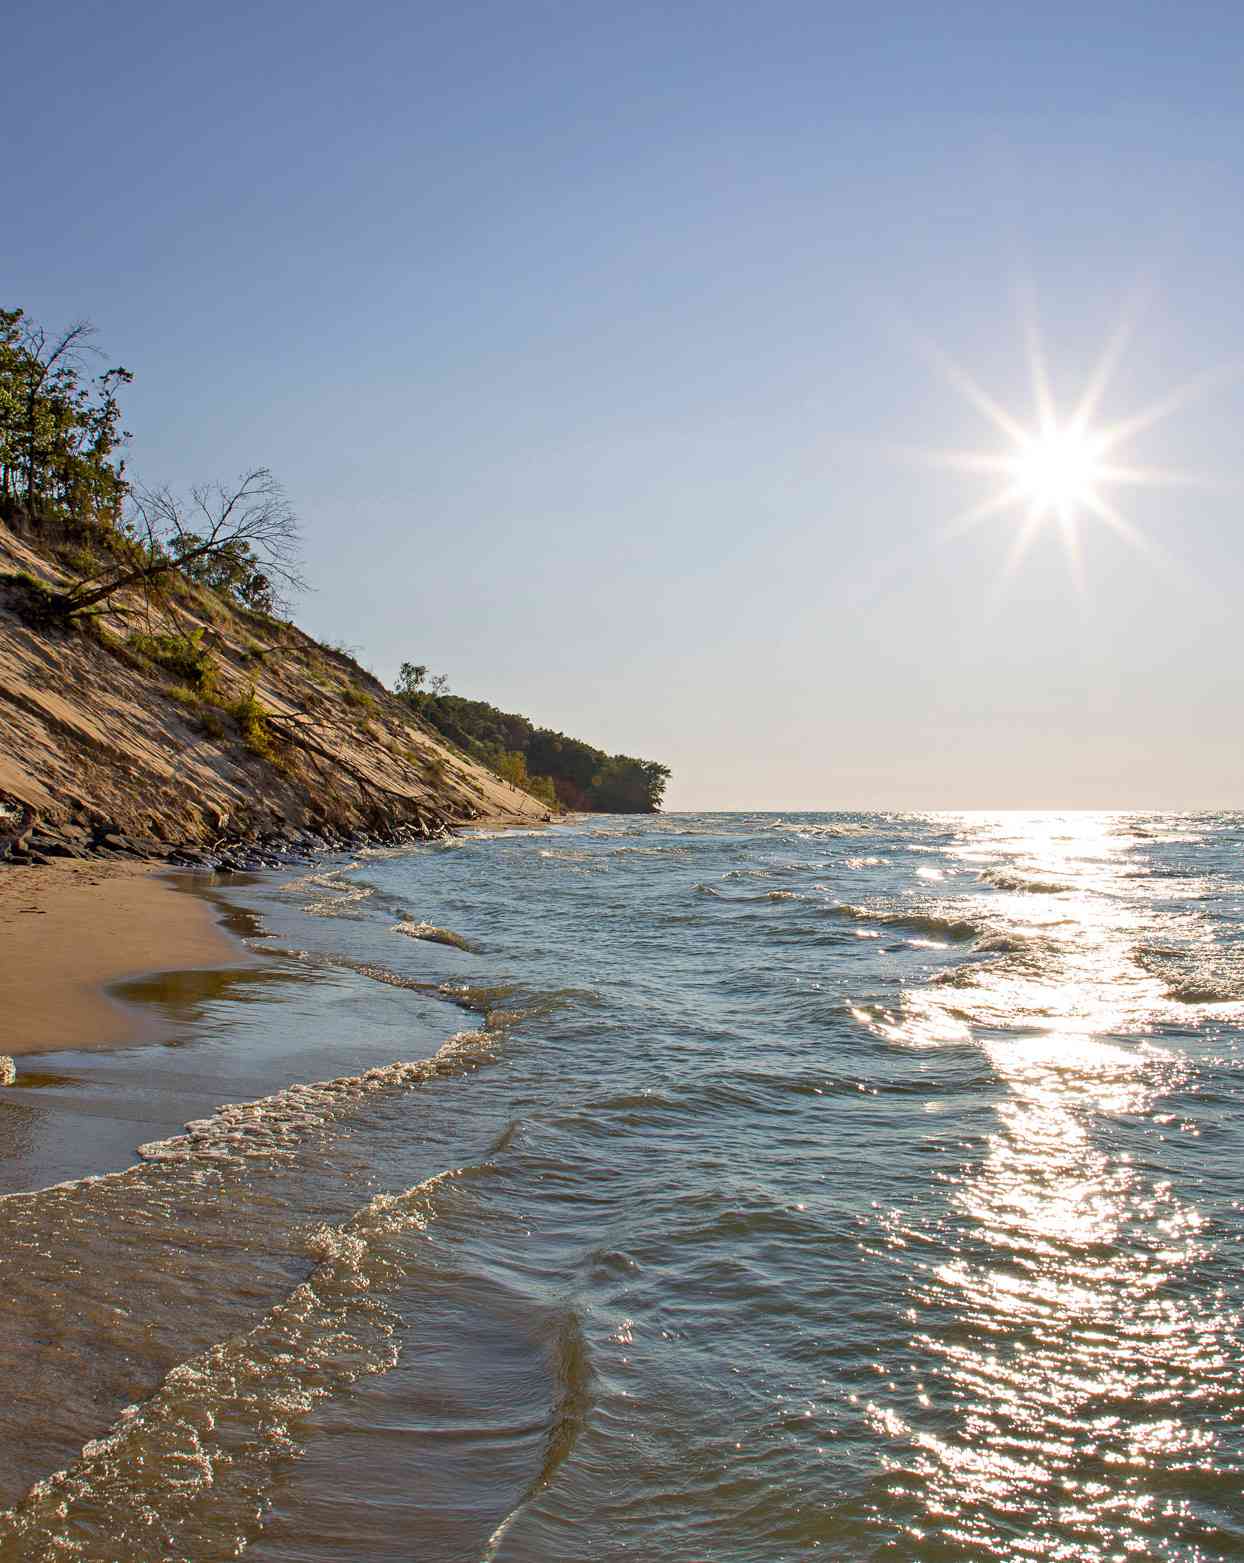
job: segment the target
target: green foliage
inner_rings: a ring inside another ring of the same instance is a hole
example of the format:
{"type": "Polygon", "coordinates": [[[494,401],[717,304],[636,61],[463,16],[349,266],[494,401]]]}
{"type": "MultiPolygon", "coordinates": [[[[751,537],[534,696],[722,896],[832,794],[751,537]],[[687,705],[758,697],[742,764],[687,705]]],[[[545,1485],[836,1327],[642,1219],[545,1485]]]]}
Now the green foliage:
{"type": "Polygon", "coordinates": [[[448,692],[448,677],[440,673],[430,677],[427,665],[402,662],[394,687],[395,693],[417,706],[421,697],[428,695],[439,696],[448,692]]]}
{"type": "Polygon", "coordinates": [[[56,336],[27,320],[22,309],[0,310],[0,499],[19,503],[30,517],[65,516],[88,517],[116,524],[127,489],[119,448],[129,436],[121,427],[117,391],[133,379],[128,371],[117,366],[91,378],[85,368],[92,329],[80,322],[56,336]]]}
{"type": "Polygon", "coordinates": [[[652,812],[661,799],[670,773],[668,768],[655,762],[648,762],[615,755],[607,759],[593,779],[588,795],[590,808],[596,811],[616,813],[633,813],[652,812]]]}
{"type": "Polygon", "coordinates": [[[395,693],[404,698],[411,699],[421,692],[429,670],[426,665],[403,662],[400,668],[398,678],[395,684],[395,693]]]}
{"type": "Polygon", "coordinates": [[[273,735],[266,710],[258,699],[253,685],[245,695],[225,708],[237,724],[242,741],[250,751],[269,761],[274,760],[273,735]]]}
{"type": "Polygon", "coordinates": [[[354,684],[347,684],[342,690],[342,696],[346,703],[353,707],[359,712],[369,716],[375,714],[378,708],[375,698],[369,693],[359,689],[354,684]]]}
{"type": "Polygon", "coordinates": [[[502,779],[519,788],[525,788],[529,780],[525,755],[520,751],[507,751],[494,764],[493,769],[502,779]]]}
{"type": "Polygon", "coordinates": [[[487,703],[422,688],[426,667],[404,663],[397,691],[427,723],[468,755],[490,767],[497,774],[554,807],[560,805],[583,811],[641,813],[659,811],[670,770],[660,763],[621,755],[610,756],[589,744],[554,731],[534,726],[526,716],[502,711],[487,703]]]}
{"type": "Polygon", "coordinates": [[[547,776],[531,776],[525,785],[528,792],[551,809],[555,810],[561,807],[557,794],[555,784],[552,778],[547,776]]]}
{"type": "Polygon", "coordinates": [[[55,558],[67,569],[80,577],[90,577],[107,567],[106,561],[91,547],[73,543],[67,543],[55,549],[55,558]]]}
{"type": "Polygon", "coordinates": [[[18,615],[30,626],[40,628],[45,627],[57,617],[58,594],[44,582],[27,571],[14,571],[0,575],[0,582],[11,592],[18,615]]]}
{"type": "Polygon", "coordinates": [[[195,556],[195,551],[203,546],[205,539],[195,532],[185,532],[180,539],[181,547],[191,556],[182,567],[186,578],[234,601],[250,613],[267,616],[275,612],[277,605],[274,593],[274,584],[249,542],[239,538],[228,539],[213,551],[195,556]]]}
{"type": "Polygon", "coordinates": [[[201,699],[211,700],[215,697],[217,685],[217,670],[215,660],[203,644],[203,629],[197,628],[185,634],[136,634],[129,637],[127,644],[132,653],[172,674],[201,699]]]}

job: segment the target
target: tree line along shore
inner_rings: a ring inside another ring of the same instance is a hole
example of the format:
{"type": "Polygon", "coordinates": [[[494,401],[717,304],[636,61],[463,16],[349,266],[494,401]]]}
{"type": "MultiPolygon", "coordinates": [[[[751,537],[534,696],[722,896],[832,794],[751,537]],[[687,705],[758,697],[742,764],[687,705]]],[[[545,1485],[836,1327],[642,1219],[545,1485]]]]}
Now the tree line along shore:
{"type": "Polygon", "coordinates": [[[26,855],[58,840],[80,851],[228,853],[247,841],[406,839],[479,818],[543,819],[561,811],[652,812],[660,807],[669,770],[659,763],[616,754],[451,692],[421,664],[405,663],[394,688],[388,690],[345,648],[316,643],[292,622],[290,602],[304,586],[298,519],[280,482],[259,466],[230,482],[202,484],[185,493],[135,482],[126,467],[120,396],[132,377],[123,367],[104,367],[84,322],[52,334],[15,309],[0,311],[0,685],[10,742],[0,754],[0,846],[26,855]]]}

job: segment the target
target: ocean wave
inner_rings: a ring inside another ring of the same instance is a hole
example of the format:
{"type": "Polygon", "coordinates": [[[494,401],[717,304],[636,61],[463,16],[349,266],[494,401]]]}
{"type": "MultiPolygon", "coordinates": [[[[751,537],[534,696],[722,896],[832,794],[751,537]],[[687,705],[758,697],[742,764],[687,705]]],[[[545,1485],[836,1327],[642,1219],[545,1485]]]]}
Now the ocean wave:
{"type": "Polygon", "coordinates": [[[1000,890],[1021,893],[1048,894],[1059,894],[1067,892],[1073,888],[1064,882],[1028,877],[1010,870],[998,869],[991,869],[983,872],[980,877],[995,888],[1000,890]]]}
{"type": "Polygon", "coordinates": [[[800,877],[830,865],[792,862],[774,863],[770,862],[755,867],[731,869],[721,875],[722,881],[749,880],[800,877]]]}
{"type": "Polygon", "coordinates": [[[1173,947],[1141,944],[1133,952],[1138,964],[1163,984],[1167,997],[1184,1004],[1232,1004],[1244,1001],[1244,953],[1218,947],[1173,947]]]}
{"type": "Polygon", "coordinates": [[[484,1032],[495,1034],[524,1020],[544,1018],[568,1007],[598,1008],[602,1001],[598,992],[587,988],[530,989],[515,983],[476,984],[431,981],[405,975],[378,964],[342,959],[338,964],[374,981],[444,1000],[461,1009],[482,1016],[484,1032]]]}
{"type": "MultiPolygon", "coordinates": [[[[682,844],[651,846],[624,846],[611,849],[609,856],[618,858],[627,857],[649,858],[686,857],[693,851],[703,852],[707,846],[697,843],[694,847],[688,844],[682,844]]],[[[708,849],[715,847],[716,843],[712,843],[708,849]]]]}
{"type": "Polygon", "coordinates": [[[402,1275],[402,1237],[423,1235],[436,1216],[436,1194],[466,1171],[458,1168],[436,1175],[398,1195],[379,1194],[344,1225],[313,1230],[305,1243],[313,1272],[254,1326],[171,1368],[152,1396],[123,1410],[106,1432],[84,1444],[76,1461],[35,1483],[23,1500],[0,1517],[0,1553],[11,1559],[124,1558],[130,1563],[167,1563],[168,1558],[217,1556],[222,1519],[230,1520],[236,1556],[259,1531],[275,1472],[301,1453],[300,1426],[315,1405],[368,1375],[386,1372],[397,1363],[399,1317],[384,1296],[402,1275]]]}
{"type": "Polygon", "coordinates": [[[565,1309],[558,1322],[550,1355],[557,1395],[551,1411],[549,1431],[546,1435],[541,1466],[517,1505],[506,1515],[490,1536],[480,1557],[480,1563],[494,1563],[506,1535],[533,1500],[549,1486],[574,1447],[590,1406],[591,1361],[580,1317],[573,1310],[565,1309]]]}
{"type": "Polygon", "coordinates": [[[225,1103],[209,1118],[187,1121],[184,1134],[141,1144],[137,1153],[143,1160],[165,1162],[236,1163],[254,1158],[279,1156],[342,1113],[358,1107],[368,1096],[421,1083],[436,1077],[463,1073],[488,1060],[499,1036],[496,1029],[462,1031],[448,1038],[430,1058],[375,1067],[358,1075],[305,1084],[292,1084],[266,1097],[240,1103],[225,1103]]]}
{"type": "Polygon", "coordinates": [[[979,925],[965,918],[898,908],[879,909],[851,903],[841,903],[828,909],[833,915],[846,919],[940,937],[956,942],[965,942],[979,937],[983,931],[979,925]]]}
{"type": "Polygon", "coordinates": [[[1013,974],[1039,978],[1049,978],[1058,964],[1059,950],[1055,942],[1038,934],[1025,934],[1014,930],[982,932],[975,942],[971,961],[937,973],[929,978],[930,985],[966,988],[978,985],[983,978],[1000,967],[1013,974]],[[979,960],[979,956],[992,957],[997,959],[979,960]]]}
{"type": "Polygon", "coordinates": [[[404,920],[392,926],[390,931],[412,939],[435,943],[458,949],[470,953],[478,953],[478,947],[459,934],[424,921],[410,921],[404,920]]]}
{"type": "Polygon", "coordinates": [[[830,824],[817,824],[806,822],[778,820],[766,826],[765,830],[809,838],[825,837],[829,838],[856,837],[873,833],[869,827],[851,822],[837,822],[830,824]]]}
{"type": "Polygon", "coordinates": [[[289,881],[280,888],[283,895],[298,895],[316,891],[326,892],[303,904],[301,909],[309,916],[355,918],[361,915],[360,904],[374,894],[374,887],[352,884],[343,877],[361,865],[355,861],[338,869],[308,875],[289,881]]]}
{"type": "Polygon", "coordinates": [[[502,840],[538,836],[546,836],[550,833],[547,828],[509,828],[497,830],[485,828],[462,827],[464,834],[459,837],[451,837],[446,840],[467,841],[485,841],[502,840]]]}

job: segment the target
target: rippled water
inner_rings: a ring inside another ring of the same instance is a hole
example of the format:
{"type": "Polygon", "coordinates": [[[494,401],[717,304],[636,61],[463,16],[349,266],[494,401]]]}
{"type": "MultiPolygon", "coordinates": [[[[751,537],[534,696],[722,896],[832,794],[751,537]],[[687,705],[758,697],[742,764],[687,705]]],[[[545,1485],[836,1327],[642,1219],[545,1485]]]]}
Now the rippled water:
{"type": "Polygon", "coordinates": [[[0,1276],[6,1296],[0,1558],[331,1560],[840,1559],[1211,1559],[1244,1557],[1244,1279],[1242,815],[1000,815],[601,818],[340,864],[287,885],[254,881],[228,895],[251,913],[265,968],[134,984],[126,996],[163,1017],[168,1046],[28,1060],[0,1102],[0,1276]]]}

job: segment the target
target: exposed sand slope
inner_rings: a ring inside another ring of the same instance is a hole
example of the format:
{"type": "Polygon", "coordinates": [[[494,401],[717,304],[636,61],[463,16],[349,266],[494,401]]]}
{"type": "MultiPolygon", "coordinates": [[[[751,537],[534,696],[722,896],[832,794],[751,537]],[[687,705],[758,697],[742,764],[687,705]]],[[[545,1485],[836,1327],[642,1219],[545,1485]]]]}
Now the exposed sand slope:
{"type": "MultiPolygon", "coordinates": [[[[27,803],[49,823],[111,821],[128,835],[189,843],[280,828],[380,829],[402,823],[435,825],[485,816],[513,822],[545,818],[545,806],[502,781],[437,738],[347,654],[320,645],[298,629],[232,609],[211,593],[188,587],[171,618],[149,622],[140,599],[123,601],[137,616],[102,621],[106,640],[82,631],[55,634],[32,630],[17,617],[9,593],[0,590],[0,801],[27,803]],[[281,769],[247,749],[237,721],[218,708],[174,698],[177,676],[116,651],[135,630],[160,633],[201,629],[218,667],[219,701],[225,705],[253,691],[263,707],[278,717],[272,731],[292,735],[279,746],[281,769]]],[[[58,585],[66,574],[29,540],[0,525],[0,572],[22,570],[58,585]]]]}
{"type": "Polygon", "coordinates": [[[0,1054],[13,1055],[64,1048],[91,1047],[141,1040],[145,1030],[139,1018],[108,998],[101,985],[149,971],[251,965],[255,957],[219,926],[210,904],[199,896],[179,892],[149,864],[66,860],[45,866],[8,868],[0,879],[0,954],[3,961],[3,1007],[0,1022],[0,1054]]]}

